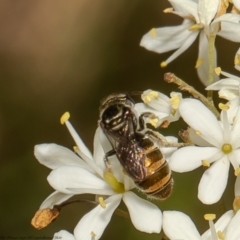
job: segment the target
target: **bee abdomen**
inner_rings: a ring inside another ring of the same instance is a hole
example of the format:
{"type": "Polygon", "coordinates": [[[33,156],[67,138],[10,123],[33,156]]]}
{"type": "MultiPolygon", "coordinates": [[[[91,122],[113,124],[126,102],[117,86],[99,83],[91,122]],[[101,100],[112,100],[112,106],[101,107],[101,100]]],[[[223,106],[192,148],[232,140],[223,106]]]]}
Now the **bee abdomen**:
{"type": "Polygon", "coordinates": [[[163,200],[169,197],[172,191],[173,185],[173,180],[172,176],[171,171],[167,162],[165,161],[159,168],[155,170],[155,172],[148,176],[142,181],[135,184],[140,188],[142,192],[153,198],[160,199],[158,200],[163,200]]]}

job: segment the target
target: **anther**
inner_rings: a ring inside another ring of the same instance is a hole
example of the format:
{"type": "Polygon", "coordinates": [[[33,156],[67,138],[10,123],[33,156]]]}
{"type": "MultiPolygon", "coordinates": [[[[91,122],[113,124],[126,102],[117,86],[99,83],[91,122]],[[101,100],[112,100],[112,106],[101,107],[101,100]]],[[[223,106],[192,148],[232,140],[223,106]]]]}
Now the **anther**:
{"type": "Polygon", "coordinates": [[[202,165],[205,167],[210,167],[210,165],[209,161],[206,160],[202,160],[202,165]]]}
{"type": "Polygon", "coordinates": [[[70,113],[69,112],[65,112],[61,117],[60,120],[60,122],[62,125],[66,122],[66,120],[67,122],[70,117],[70,113]]]}
{"type": "Polygon", "coordinates": [[[220,104],[218,105],[221,110],[228,110],[230,108],[229,105],[229,104],[218,103],[220,104]]]}
{"type": "Polygon", "coordinates": [[[203,59],[202,58],[198,58],[195,65],[195,68],[197,68],[203,64],[203,59]]]}
{"type": "Polygon", "coordinates": [[[223,232],[219,231],[218,230],[217,235],[220,240],[223,240],[225,238],[225,234],[223,232]]]}
{"type": "Polygon", "coordinates": [[[236,177],[237,176],[238,176],[240,172],[240,168],[235,169],[235,173],[234,171],[236,177]]]}
{"type": "Polygon", "coordinates": [[[221,73],[221,69],[222,68],[218,67],[214,69],[215,73],[219,76],[221,73]]]}
{"type": "Polygon", "coordinates": [[[95,234],[92,230],[91,232],[91,236],[93,239],[97,236],[96,233],[95,234]]]}
{"type": "Polygon", "coordinates": [[[167,8],[162,11],[165,13],[172,13],[173,12],[173,8],[167,8]]]}
{"type": "Polygon", "coordinates": [[[160,67],[163,68],[167,66],[168,65],[167,62],[164,61],[160,63],[160,67]]]}
{"type": "Polygon", "coordinates": [[[156,31],[155,27],[154,29],[153,27],[150,31],[150,34],[152,38],[155,38],[157,34],[156,31]]]}
{"type": "Polygon", "coordinates": [[[195,134],[200,136],[202,134],[201,131],[197,130],[195,130],[195,134]]]}
{"type": "Polygon", "coordinates": [[[73,150],[76,154],[79,150],[80,149],[76,146],[73,146],[73,150]]]}
{"type": "Polygon", "coordinates": [[[204,219],[210,221],[215,219],[216,218],[216,214],[205,214],[204,217],[204,219]]]}

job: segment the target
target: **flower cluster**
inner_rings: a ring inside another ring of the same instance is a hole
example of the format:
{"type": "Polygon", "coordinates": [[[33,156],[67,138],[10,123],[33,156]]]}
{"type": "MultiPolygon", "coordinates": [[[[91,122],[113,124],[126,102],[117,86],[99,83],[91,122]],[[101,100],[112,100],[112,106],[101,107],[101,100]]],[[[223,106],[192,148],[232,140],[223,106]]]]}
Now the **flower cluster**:
{"type": "MultiPolygon", "coordinates": [[[[122,131],[118,141],[111,134],[107,137],[101,124],[97,128],[93,143],[93,155],[88,149],[69,121],[70,113],[65,113],[61,119],[61,123],[66,125],[76,144],[73,151],[56,144],[41,144],[35,146],[34,153],[39,162],[52,170],[47,179],[55,191],[43,202],[32,221],[32,225],[39,229],[46,226],[59,215],[61,207],[70,202],[73,196],[84,194],[91,194],[95,200],[90,201],[95,207],[80,219],[72,234],[64,230],[59,231],[54,237],[72,240],[95,240],[100,239],[114,212],[128,217],[137,230],[148,233],[159,233],[163,231],[167,238],[190,240],[196,239],[229,240],[235,240],[240,239],[240,228],[238,227],[240,219],[240,156],[240,78],[216,68],[217,64],[215,42],[216,35],[235,42],[240,42],[240,0],[233,1],[207,0],[168,0],[172,6],[163,12],[177,14],[184,19],[181,25],[164,27],[151,30],[143,36],[140,45],[151,51],[161,53],[177,49],[167,60],[161,63],[161,67],[165,67],[187,49],[199,35],[199,53],[196,65],[200,81],[206,84],[207,98],[191,86],[171,73],[165,74],[165,81],[178,85],[179,89],[189,93],[189,97],[183,97],[181,92],[173,92],[168,96],[163,93],[149,89],[141,94],[142,102],[134,104],[130,107],[134,118],[128,118],[127,114],[119,120],[120,114],[125,114],[122,109],[114,118],[114,124],[128,120],[125,131],[129,136],[133,135],[131,139],[131,147],[125,149],[125,158],[139,154],[141,161],[129,160],[134,168],[134,176],[130,174],[128,169],[114,150],[122,142],[126,143],[126,137],[122,131]],[[233,203],[233,209],[226,211],[214,224],[215,214],[206,214],[205,219],[209,221],[209,229],[201,234],[188,215],[177,210],[171,211],[162,211],[148,199],[143,199],[133,192],[133,189],[154,174],[159,173],[158,179],[152,182],[148,190],[157,186],[162,192],[168,184],[172,186],[171,171],[181,173],[192,171],[203,166],[205,170],[198,184],[198,198],[204,205],[211,205],[221,200],[227,186],[230,172],[234,172],[236,178],[233,203]],[[160,135],[159,129],[169,127],[172,122],[178,123],[179,119],[185,122],[186,129],[179,132],[179,137],[184,141],[180,143],[176,137],[160,135]],[[151,152],[156,153],[155,149],[159,150],[157,161],[153,163],[146,155],[151,152]],[[218,92],[221,103],[216,108],[212,94],[213,90],[218,92]],[[145,149],[139,146],[139,139],[149,139],[151,144],[145,149]],[[117,208],[122,199],[127,208],[128,214],[117,208]],[[136,180],[137,173],[146,177],[141,180],[136,180]],[[220,74],[225,77],[219,80],[220,74]]],[[[240,71],[240,47],[233,58],[234,68],[240,71]]],[[[121,130],[122,124],[110,126],[116,130],[121,130]]],[[[117,108],[112,107],[111,114],[115,114],[117,108]]],[[[111,120],[106,119],[109,128],[111,120]]],[[[89,201],[81,198],[80,201],[89,201]]]]}

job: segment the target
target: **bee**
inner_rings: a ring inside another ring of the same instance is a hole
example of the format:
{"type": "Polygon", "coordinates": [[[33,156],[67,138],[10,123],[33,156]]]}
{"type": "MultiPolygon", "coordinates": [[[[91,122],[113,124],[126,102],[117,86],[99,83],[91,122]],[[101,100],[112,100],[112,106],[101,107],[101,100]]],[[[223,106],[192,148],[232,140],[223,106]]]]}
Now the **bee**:
{"type": "Polygon", "coordinates": [[[106,153],[105,157],[106,163],[109,157],[115,154],[128,175],[132,178],[139,190],[151,198],[155,198],[160,200],[164,200],[170,196],[173,186],[173,180],[171,170],[164,156],[160,149],[160,146],[163,142],[158,133],[146,128],[144,118],[153,114],[147,112],[142,114],[138,117],[134,110],[134,100],[127,94],[112,94],[103,101],[100,107],[100,115],[99,124],[105,134],[110,142],[113,149],[106,153]]]}

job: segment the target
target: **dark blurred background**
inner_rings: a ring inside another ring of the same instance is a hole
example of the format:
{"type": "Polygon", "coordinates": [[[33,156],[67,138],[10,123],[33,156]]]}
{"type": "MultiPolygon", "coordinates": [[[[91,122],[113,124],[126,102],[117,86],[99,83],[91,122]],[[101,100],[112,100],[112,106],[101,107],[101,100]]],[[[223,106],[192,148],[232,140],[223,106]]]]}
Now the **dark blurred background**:
{"type": "MultiPolygon", "coordinates": [[[[160,55],[143,49],[139,45],[142,36],[153,27],[180,24],[182,20],[178,17],[170,14],[163,14],[163,10],[171,5],[167,1],[155,0],[141,1],[133,0],[129,1],[125,0],[114,1],[108,0],[89,1],[85,0],[74,1],[56,0],[0,0],[0,165],[1,172],[0,177],[1,194],[0,201],[0,237],[23,238],[33,239],[46,237],[50,238],[56,232],[62,229],[72,232],[79,219],[93,207],[82,203],[66,207],[56,221],[46,228],[41,230],[34,229],[30,224],[31,219],[43,200],[53,191],[46,180],[50,170],[39,164],[32,153],[35,144],[53,142],[71,148],[74,144],[70,135],[64,126],[60,125],[60,116],[66,111],[71,112],[71,121],[87,145],[91,150],[94,133],[97,126],[99,104],[101,99],[112,92],[126,92],[139,90],[154,89],[168,94],[173,90],[177,90],[175,86],[166,84],[163,80],[163,73],[170,71],[192,84],[203,92],[204,88],[197,80],[197,75],[194,67],[197,56],[198,44],[197,40],[186,52],[164,69],[159,68],[159,63],[167,58],[170,53],[160,55]]],[[[206,230],[208,224],[198,220],[207,212],[219,211],[220,206],[231,208],[233,187],[229,186],[222,202],[210,207],[203,206],[197,199],[197,188],[203,169],[185,174],[174,174],[175,180],[175,189],[172,197],[164,203],[156,203],[162,209],[172,209],[181,210],[189,214],[198,225],[200,231],[206,230]]],[[[151,235],[141,233],[135,229],[130,221],[114,215],[102,238],[103,239],[160,239],[159,235],[155,234],[151,235]]],[[[224,70],[236,73],[233,69],[233,59],[238,46],[217,38],[217,47],[221,49],[219,65],[224,66],[224,70]]],[[[170,134],[176,134],[179,129],[174,125],[168,130],[170,134]]]]}

